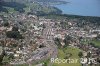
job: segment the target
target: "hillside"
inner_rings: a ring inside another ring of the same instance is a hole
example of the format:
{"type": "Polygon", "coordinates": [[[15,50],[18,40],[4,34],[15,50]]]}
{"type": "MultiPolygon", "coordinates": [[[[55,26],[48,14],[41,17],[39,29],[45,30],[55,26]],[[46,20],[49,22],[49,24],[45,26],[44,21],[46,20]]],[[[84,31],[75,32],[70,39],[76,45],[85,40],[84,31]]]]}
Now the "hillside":
{"type": "Polygon", "coordinates": [[[62,13],[62,11],[57,8],[49,6],[41,5],[40,3],[36,3],[39,1],[35,2],[35,0],[33,3],[33,0],[32,1],[24,0],[25,1],[19,0],[3,0],[2,2],[1,0],[0,8],[0,12],[5,12],[10,13],[17,12],[15,11],[22,13],[22,12],[25,13],[31,12],[31,13],[35,14],[39,13],[37,14],[44,14],[47,13],[45,14],[56,13],[54,14],[62,13]]]}
{"type": "Polygon", "coordinates": [[[66,4],[67,2],[60,0],[33,0],[40,3],[44,3],[42,4],[46,3],[45,4],[47,3],[47,5],[50,4],[48,5],[53,4],[66,4]]]}

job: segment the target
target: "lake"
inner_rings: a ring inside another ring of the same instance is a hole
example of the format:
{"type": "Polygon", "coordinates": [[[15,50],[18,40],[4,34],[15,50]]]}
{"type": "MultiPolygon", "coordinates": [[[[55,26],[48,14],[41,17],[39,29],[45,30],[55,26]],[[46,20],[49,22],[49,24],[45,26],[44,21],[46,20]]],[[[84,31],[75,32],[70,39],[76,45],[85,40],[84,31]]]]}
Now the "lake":
{"type": "Polygon", "coordinates": [[[99,16],[100,18],[100,0],[64,0],[70,3],[65,4],[55,5],[54,6],[62,10],[63,12],[63,14],[69,14],[76,15],[89,16],[99,16]]]}

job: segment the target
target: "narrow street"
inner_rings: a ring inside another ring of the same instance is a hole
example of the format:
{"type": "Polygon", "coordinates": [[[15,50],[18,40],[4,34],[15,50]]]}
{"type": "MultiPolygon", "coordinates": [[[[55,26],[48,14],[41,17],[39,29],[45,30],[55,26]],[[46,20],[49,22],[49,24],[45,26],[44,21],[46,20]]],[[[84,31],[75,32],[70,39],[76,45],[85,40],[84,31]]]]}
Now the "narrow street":
{"type": "MultiPolygon", "coordinates": [[[[52,33],[55,33],[54,28],[52,28],[53,24],[49,22],[46,24],[46,27],[43,32],[43,35],[47,43],[48,47],[50,47],[52,50],[51,58],[56,58],[58,53],[57,48],[57,47],[54,42],[53,37],[54,39],[54,34],[52,33]]],[[[52,63],[51,62],[47,65],[52,66],[52,63]]]]}

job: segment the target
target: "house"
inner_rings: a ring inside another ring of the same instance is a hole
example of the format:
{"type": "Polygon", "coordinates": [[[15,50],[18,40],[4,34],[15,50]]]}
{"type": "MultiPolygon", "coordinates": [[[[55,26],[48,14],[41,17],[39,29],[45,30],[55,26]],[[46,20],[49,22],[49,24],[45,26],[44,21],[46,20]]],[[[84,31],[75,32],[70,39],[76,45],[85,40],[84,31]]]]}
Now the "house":
{"type": "Polygon", "coordinates": [[[19,54],[14,54],[14,57],[19,57],[19,54]]]}
{"type": "Polygon", "coordinates": [[[0,22],[4,19],[0,18],[0,22]]]}
{"type": "Polygon", "coordinates": [[[86,57],[87,56],[87,52],[83,51],[83,56],[86,57]]]}
{"type": "Polygon", "coordinates": [[[13,28],[11,25],[8,29],[7,27],[7,31],[12,31],[12,27],[13,28]]]}
{"type": "Polygon", "coordinates": [[[6,30],[6,27],[0,27],[0,31],[2,31],[6,30]]]}
{"type": "Polygon", "coordinates": [[[86,35],[87,38],[93,38],[97,37],[97,34],[89,34],[91,35],[86,35]]]}

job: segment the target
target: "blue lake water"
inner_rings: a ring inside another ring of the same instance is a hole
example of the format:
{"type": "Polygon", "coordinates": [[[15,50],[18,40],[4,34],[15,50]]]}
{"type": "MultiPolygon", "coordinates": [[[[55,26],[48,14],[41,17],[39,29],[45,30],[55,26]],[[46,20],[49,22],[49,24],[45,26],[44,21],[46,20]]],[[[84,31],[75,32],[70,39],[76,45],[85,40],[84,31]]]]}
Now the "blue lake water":
{"type": "Polygon", "coordinates": [[[77,15],[90,16],[99,16],[100,18],[100,0],[64,0],[70,3],[65,4],[57,5],[54,6],[62,10],[64,14],[68,14],[77,15]]]}

